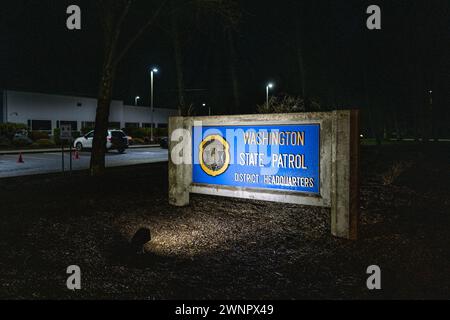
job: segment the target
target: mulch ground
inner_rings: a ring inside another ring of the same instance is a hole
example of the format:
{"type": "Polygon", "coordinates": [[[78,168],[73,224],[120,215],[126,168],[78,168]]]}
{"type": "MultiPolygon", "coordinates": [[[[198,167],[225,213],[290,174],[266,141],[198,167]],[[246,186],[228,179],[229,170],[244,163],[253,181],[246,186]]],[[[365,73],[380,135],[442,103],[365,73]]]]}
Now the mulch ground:
{"type": "Polygon", "coordinates": [[[68,177],[56,174],[0,180],[0,299],[382,299],[450,298],[450,145],[427,146],[409,146],[365,147],[362,153],[362,181],[360,239],[354,242],[333,238],[330,234],[330,209],[193,195],[190,207],[176,208],[167,205],[167,164],[158,164],[112,169],[101,179],[90,179],[84,171],[68,177]],[[128,241],[141,226],[151,228],[153,238],[143,255],[135,255],[129,252],[128,241]],[[82,269],[82,291],[72,292],[66,289],[66,267],[77,264],[82,269]],[[382,272],[382,290],[374,292],[366,288],[367,266],[380,265],[382,272]]]}

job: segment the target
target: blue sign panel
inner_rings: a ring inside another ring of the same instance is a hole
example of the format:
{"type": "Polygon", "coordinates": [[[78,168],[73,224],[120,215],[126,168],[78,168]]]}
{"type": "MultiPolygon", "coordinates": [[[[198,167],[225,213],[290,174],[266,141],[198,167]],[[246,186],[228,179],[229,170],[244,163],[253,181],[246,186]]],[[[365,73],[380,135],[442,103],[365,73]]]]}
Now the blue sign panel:
{"type": "Polygon", "coordinates": [[[320,194],[320,124],[310,124],[308,125],[280,125],[258,126],[237,126],[193,127],[193,183],[198,184],[287,191],[314,194],[320,194]]]}

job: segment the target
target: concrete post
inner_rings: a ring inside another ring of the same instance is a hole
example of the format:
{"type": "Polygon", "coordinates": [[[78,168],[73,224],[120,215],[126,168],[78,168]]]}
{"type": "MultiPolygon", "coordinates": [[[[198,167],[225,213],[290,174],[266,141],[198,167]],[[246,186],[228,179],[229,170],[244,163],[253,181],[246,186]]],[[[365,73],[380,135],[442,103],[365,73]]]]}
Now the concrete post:
{"type": "Polygon", "coordinates": [[[359,170],[359,148],[360,144],[359,135],[359,110],[346,110],[344,111],[335,111],[333,116],[332,137],[332,153],[331,196],[331,222],[332,234],[337,237],[354,240],[357,240],[357,228],[359,216],[359,185],[360,181],[359,170]]]}
{"type": "Polygon", "coordinates": [[[189,198],[190,188],[192,181],[192,159],[191,122],[191,118],[175,117],[170,117],[169,122],[169,204],[180,207],[189,205],[189,198]]]}

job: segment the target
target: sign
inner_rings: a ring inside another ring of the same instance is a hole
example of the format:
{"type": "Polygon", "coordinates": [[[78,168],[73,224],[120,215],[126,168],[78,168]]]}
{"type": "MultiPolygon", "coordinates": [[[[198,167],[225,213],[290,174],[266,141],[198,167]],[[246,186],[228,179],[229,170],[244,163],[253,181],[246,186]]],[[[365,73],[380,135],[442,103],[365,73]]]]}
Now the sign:
{"type": "MultiPolygon", "coordinates": [[[[196,194],[278,202],[281,215],[284,203],[331,208],[331,233],[335,236],[347,239],[356,239],[359,213],[359,147],[360,139],[358,110],[339,110],[328,112],[281,114],[196,117],[170,117],[169,125],[169,204],[181,207],[189,204],[191,194],[196,194]]],[[[298,214],[305,214],[304,210],[299,210],[298,214]]]]}
{"type": "Polygon", "coordinates": [[[320,195],[320,124],[310,124],[308,125],[277,125],[255,126],[241,126],[193,127],[193,183],[198,184],[246,188],[264,189],[306,193],[320,195]]]}
{"type": "Polygon", "coordinates": [[[60,139],[63,140],[67,141],[68,140],[72,140],[72,129],[71,125],[61,125],[60,128],[60,139]]]}

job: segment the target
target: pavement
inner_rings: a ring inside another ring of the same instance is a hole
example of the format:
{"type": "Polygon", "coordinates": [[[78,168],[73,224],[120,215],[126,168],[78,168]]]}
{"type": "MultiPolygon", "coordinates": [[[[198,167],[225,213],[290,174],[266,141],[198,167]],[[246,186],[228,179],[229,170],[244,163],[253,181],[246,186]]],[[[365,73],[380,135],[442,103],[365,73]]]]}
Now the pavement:
{"type": "MultiPolygon", "coordinates": [[[[27,149],[19,150],[21,149],[11,150],[0,150],[0,155],[9,154],[17,154],[17,155],[21,153],[24,154],[39,153],[60,152],[61,152],[61,148],[59,147],[57,148],[37,149],[27,149]]],[[[128,147],[131,149],[139,149],[152,148],[156,148],[160,147],[159,143],[154,145],[133,145],[128,147]]],[[[66,152],[69,152],[69,147],[66,146],[65,149],[66,152]]]]}
{"type": "MultiPolygon", "coordinates": [[[[23,176],[50,173],[62,172],[62,155],[61,150],[55,149],[51,149],[47,151],[42,150],[38,153],[22,153],[24,163],[18,163],[18,153],[0,154],[0,178],[23,176]]],[[[106,167],[112,167],[126,166],[150,163],[164,162],[168,162],[168,150],[163,149],[156,147],[148,147],[146,148],[131,148],[127,150],[125,154],[120,154],[115,151],[108,152],[106,156],[106,167]]],[[[72,167],[74,171],[81,170],[85,170],[89,168],[91,155],[90,152],[80,152],[78,160],[72,157],[72,167]]],[[[67,172],[70,167],[70,153],[64,153],[64,167],[67,172]]]]}

